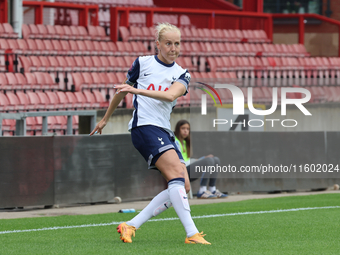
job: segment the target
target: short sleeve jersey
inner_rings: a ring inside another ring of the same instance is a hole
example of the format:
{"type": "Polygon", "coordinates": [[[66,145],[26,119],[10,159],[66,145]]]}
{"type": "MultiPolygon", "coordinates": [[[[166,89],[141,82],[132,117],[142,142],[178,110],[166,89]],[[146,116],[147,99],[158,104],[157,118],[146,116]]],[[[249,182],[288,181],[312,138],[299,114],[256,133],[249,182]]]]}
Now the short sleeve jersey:
{"type": "MultiPolygon", "coordinates": [[[[191,78],[189,72],[174,62],[171,64],[166,64],[159,60],[157,56],[154,56],[146,56],[138,57],[133,63],[127,74],[127,84],[132,85],[136,88],[141,89],[160,91],[166,91],[175,82],[180,82],[186,87],[186,94],[188,90],[188,86],[191,78]]],[[[137,126],[150,125],[158,126],[172,132],[170,122],[170,115],[177,101],[169,102],[139,95],[133,95],[133,104],[135,108],[132,118],[129,123],[129,130],[137,126]]]]}

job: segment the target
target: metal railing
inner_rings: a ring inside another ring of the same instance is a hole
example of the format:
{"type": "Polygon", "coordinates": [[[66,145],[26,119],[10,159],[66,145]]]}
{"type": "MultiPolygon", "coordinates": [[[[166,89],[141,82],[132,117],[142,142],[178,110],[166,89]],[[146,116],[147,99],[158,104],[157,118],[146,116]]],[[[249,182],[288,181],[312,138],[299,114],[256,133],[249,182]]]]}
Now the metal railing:
{"type": "Polygon", "coordinates": [[[42,117],[42,135],[48,135],[48,116],[67,116],[67,125],[66,134],[71,135],[72,133],[72,127],[73,123],[72,116],[90,116],[90,130],[94,129],[96,122],[97,110],[88,110],[86,111],[55,111],[33,112],[29,112],[7,113],[0,113],[0,136],[2,136],[2,119],[16,119],[16,125],[15,136],[26,136],[26,117],[42,117]]]}

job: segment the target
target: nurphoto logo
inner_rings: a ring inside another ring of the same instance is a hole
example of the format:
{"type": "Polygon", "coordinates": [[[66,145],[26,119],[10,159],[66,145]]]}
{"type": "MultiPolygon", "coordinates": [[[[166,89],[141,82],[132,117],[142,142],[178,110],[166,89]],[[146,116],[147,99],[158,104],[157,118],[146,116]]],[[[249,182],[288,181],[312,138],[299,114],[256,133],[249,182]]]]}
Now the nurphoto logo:
{"type": "MultiPolygon", "coordinates": [[[[311,98],[311,94],[309,90],[302,88],[283,87],[281,88],[272,87],[272,106],[268,109],[255,109],[253,101],[253,88],[248,86],[247,93],[247,103],[249,111],[254,115],[265,116],[274,113],[278,105],[278,89],[281,89],[281,115],[284,116],[288,113],[286,112],[287,105],[295,105],[304,115],[309,116],[313,115],[305,108],[303,104],[308,102],[311,98]],[[306,96],[302,98],[287,98],[287,93],[300,93],[306,96]]],[[[233,115],[238,115],[240,116],[245,114],[245,97],[243,91],[237,86],[229,84],[217,84],[213,87],[207,84],[199,82],[202,85],[210,89],[217,97],[221,106],[223,106],[221,98],[216,89],[227,89],[231,92],[233,100],[233,115]]],[[[201,94],[201,115],[207,115],[207,99],[206,94],[201,94]]],[[[262,119],[250,119],[247,124],[251,127],[260,127],[264,125],[264,121],[262,119]],[[257,121],[258,125],[254,125],[257,121]]],[[[298,124],[296,120],[292,119],[285,119],[281,121],[283,127],[294,127],[298,124]],[[291,122],[294,124],[288,125],[287,123],[291,122]]],[[[229,122],[233,125],[232,120],[228,121],[227,119],[213,119],[213,126],[226,124],[229,122]]],[[[208,90],[204,88],[198,88],[200,89],[208,94],[213,100],[216,106],[218,105],[212,93],[208,90]]],[[[266,119],[265,121],[270,121],[273,128],[275,121],[280,121],[279,119],[266,119]]],[[[246,125],[246,119],[242,119],[244,121],[236,124],[246,125]]]]}

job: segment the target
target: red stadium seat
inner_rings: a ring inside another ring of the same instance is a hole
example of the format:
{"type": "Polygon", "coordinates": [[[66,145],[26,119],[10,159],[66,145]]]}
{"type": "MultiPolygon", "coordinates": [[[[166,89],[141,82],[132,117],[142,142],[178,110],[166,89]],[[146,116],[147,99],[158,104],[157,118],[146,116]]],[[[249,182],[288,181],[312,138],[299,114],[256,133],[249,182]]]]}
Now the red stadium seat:
{"type": "Polygon", "coordinates": [[[69,37],[68,38],[68,40],[76,40],[76,37],[72,32],[69,26],[64,26],[66,25],[62,26],[64,31],[65,36],[69,37]]]}
{"type": "Polygon", "coordinates": [[[36,94],[38,97],[41,103],[42,104],[44,105],[44,109],[50,110],[54,110],[54,104],[50,102],[49,98],[47,96],[44,92],[36,92],[36,94]]]}
{"type": "Polygon", "coordinates": [[[3,23],[2,25],[3,27],[4,33],[7,37],[8,38],[16,39],[18,38],[18,34],[14,32],[12,27],[11,24],[7,23],[3,23]]]}
{"type": "Polygon", "coordinates": [[[65,109],[71,109],[72,107],[72,102],[69,102],[67,96],[66,98],[65,92],[60,91],[56,91],[58,92],[55,92],[58,98],[60,103],[63,104],[65,109]]]}
{"type": "Polygon", "coordinates": [[[49,34],[47,29],[45,25],[41,24],[37,24],[36,26],[38,30],[39,34],[41,34],[43,39],[47,39],[50,40],[54,37],[53,36],[49,34]]]}
{"type": "Polygon", "coordinates": [[[108,107],[110,102],[107,100],[106,100],[104,96],[101,92],[95,90],[93,91],[93,95],[94,97],[96,102],[99,103],[99,107],[102,108],[106,108],[108,107]]]}
{"type": "Polygon", "coordinates": [[[74,56],[74,59],[76,66],[80,68],[80,71],[84,72],[88,72],[89,71],[89,67],[85,65],[84,59],[82,57],[78,56],[74,56]]]}
{"type": "Polygon", "coordinates": [[[153,41],[155,40],[154,35],[154,34],[150,29],[149,27],[143,27],[141,28],[144,40],[149,41],[153,41]]]}
{"type": "Polygon", "coordinates": [[[40,110],[44,109],[45,107],[46,106],[42,103],[41,102],[39,98],[35,92],[28,92],[26,93],[27,95],[31,106],[32,104],[33,108],[33,109],[40,110]]]}
{"type": "Polygon", "coordinates": [[[92,54],[92,51],[94,51],[94,49],[93,45],[90,40],[85,40],[87,41],[77,41],[76,40],[75,45],[76,43],[78,50],[74,53],[79,56],[88,55],[92,54]]]}
{"type": "Polygon", "coordinates": [[[75,96],[73,92],[65,92],[65,94],[68,100],[68,102],[72,103],[72,108],[78,110],[82,109],[82,107],[81,103],[78,102],[76,97],[75,96]]]}
{"type": "Polygon", "coordinates": [[[80,90],[88,88],[88,86],[84,84],[84,80],[82,75],[80,74],[82,73],[72,73],[73,84],[75,88],[75,91],[82,91],[80,90]]]}
{"type": "Polygon", "coordinates": [[[106,35],[106,33],[104,27],[100,26],[95,26],[95,28],[97,32],[97,36],[99,36],[100,40],[98,41],[111,41],[110,37],[106,35]]]}
{"type": "Polygon", "coordinates": [[[104,55],[106,54],[103,50],[99,41],[93,41],[94,51],[97,52],[97,55],[104,55]]]}
{"type": "Polygon", "coordinates": [[[55,31],[60,37],[60,39],[64,40],[68,40],[69,38],[65,33],[63,26],[59,25],[55,25],[54,28],[55,26],[55,31]]]}
{"type": "Polygon", "coordinates": [[[110,65],[110,64],[109,60],[107,56],[100,56],[99,58],[102,64],[103,70],[106,72],[110,72],[114,71],[114,67],[110,65]]]}
{"type": "Polygon", "coordinates": [[[83,59],[85,66],[86,67],[87,67],[89,71],[93,72],[94,71],[98,71],[98,69],[94,66],[92,58],[89,56],[84,56],[83,59]]]}
{"type": "Polygon", "coordinates": [[[88,102],[83,93],[79,91],[78,92],[74,92],[74,94],[78,102],[81,104],[82,108],[87,109],[89,109],[91,105],[90,102],[88,102]]]}
{"type": "Polygon", "coordinates": [[[136,26],[130,26],[130,40],[132,40],[136,41],[141,40],[143,36],[141,28],[136,26]]]}
{"type": "Polygon", "coordinates": [[[26,42],[26,40],[22,39],[17,39],[18,49],[21,50],[22,54],[26,55],[30,55],[33,53],[29,50],[28,46],[26,42]]]}
{"type": "Polygon", "coordinates": [[[36,68],[32,66],[31,60],[27,57],[23,56],[19,56],[19,66],[18,64],[19,70],[22,68],[24,72],[28,72],[35,71],[36,69],[36,68]]]}
{"type": "Polygon", "coordinates": [[[102,41],[100,42],[99,42],[101,46],[102,51],[102,55],[110,56],[114,55],[114,52],[112,52],[109,46],[108,42],[102,41]]]}
{"type": "Polygon", "coordinates": [[[69,27],[71,32],[71,33],[74,38],[74,40],[84,40],[84,38],[80,33],[76,26],[71,26],[69,27]]]}
{"type": "Polygon", "coordinates": [[[130,39],[130,33],[127,27],[121,26],[119,28],[119,36],[122,40],[123,41],[129,41],[130,39]]]}
{"type": "Polygon", "coordinates": [[[83,73],[81,74],[83,78],[83,88],[96,89],[98,88],[97,84],[95,84],[90,73],[83,73]]]}
{"type": "Polygon", "coordinates": [[[50,102],[50,104],[53,104],[54,105],[54,109],[59,110],[64,110],[65,108],[65,106],[64,102],[60,102],[60,101],[56,93],[51,91],[46,91],[45,93],[48,98],[50,102]]]}
{"type": "Polygon", "coordinates": [[[91,40],[92,37],[88,34],[88,32],[85,27],[81,26],[77,26],[78,31],[80,36],[82,36],[83,40],[91,40]]]}
{"type": "Polygon", "coordinates": [[[55,39],[58,40],[62,37],[57,33],[55,26],[51,25],[46,25],[47,34],[51,39],[55,39]]]}
{"type": "Polygon", "coordinates": [[[11,105],[10,104],[7,97],[6,96],[6,95],[0,92],[0,111],[2,112],[13,111],[13,108],[15,108],[11,105]]]}
{"type": "Polygon", "coordinates": [[[91,40],[95,40],[99,41],[101,40],[101,36],[99,35],[98,34],[96,27],[94,26],[88,25],[90,26],[87,26],[88,33],[91,37],[91,40]]]}
{"type": "Polygon", "coordinates": [[[99,57],[97,56],[92,56],[90,57],[93,63],[93,67],[95,68],[95,71],[100,72],[101,72],[105,71],[105,67],[103,67],[103,65],[99,57]]]}
{"type": "Polygon", "coordinates": [[[31,57],[27,57],[31,60],[31,67],[33,71],[42,71],[40,72],[46,71],[46,69],[42,64],[39,58],[37,57],[39,56],[29,56],[31,57]]]}
{"type": "Polygon", "coordinates": [[[23,108],[25,108],[23,104],[21,104],[21,103],[16,95],[12,92],[7,91],[6,94],[7,100],[8,98],[9,106],[12,106],[14,111],[21,111],[25,109],[23,108]]]}
{"type": "Polygon", "coordinates": [[[30,30],[30,36],[31,36],[36,39],[41,39],[43,38],[43,34],[40,33],[38,27],[34,24],[28,24],[28,26],[30,30]]]}
{"type": "Polygon", "coordinates": [[[102,89],[106,87],[106,80],[104,80],[104,76],[102,80],[102,73],[98,73],[92,72],[94,73],[90,73],[91,77],[92,80],[95,85],[95,88],[102,89]]]}

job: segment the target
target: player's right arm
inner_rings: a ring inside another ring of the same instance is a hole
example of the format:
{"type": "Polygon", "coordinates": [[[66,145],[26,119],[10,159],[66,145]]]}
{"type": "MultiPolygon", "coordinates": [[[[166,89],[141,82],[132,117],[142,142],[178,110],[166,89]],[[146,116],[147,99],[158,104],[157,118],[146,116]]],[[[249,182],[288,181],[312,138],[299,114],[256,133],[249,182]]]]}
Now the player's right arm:
{"type": "MultiPolygon", "coordinates": [[[[101,134],[102,132],[102,130],[106,125],[110,117],[113,113],[123,98],[126,96],[127,92],[123,92],[119,93],[115,93],[115,94],[103,118],[102,119],[96,126],[90,134],[90,136],[91,136],[97,132],[97,133],[101,134]]],[[[123,82],[123,84],[125,83],[127,79],[123,82]]]]}
{"type": "MultiPolygon", "coordinates": [[[[121,91],[123,92],[119,93],[121,89],[118,89],[113,98],[104,116],[100,122],[98,123],[94,129],[90,134],[90,136],[91,136],[97,132],[97,133],[101,134],[103,129],[106,125],[110,117],[121,101],[126,95],[128,92],[121,91]]],[[[127,78],[125,80],[122,84],[124,84],[130,86],[135,83],[139,76],[139,67],[140,69],[139,62],[139,58],[137,58],[133,63],[127,74],[127,78]]]]}

